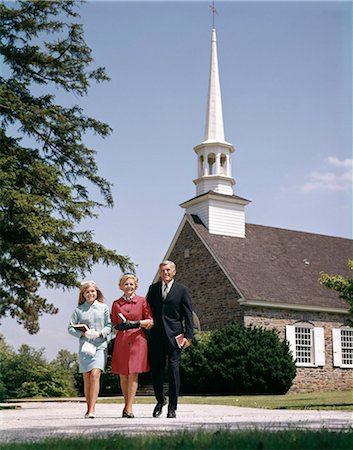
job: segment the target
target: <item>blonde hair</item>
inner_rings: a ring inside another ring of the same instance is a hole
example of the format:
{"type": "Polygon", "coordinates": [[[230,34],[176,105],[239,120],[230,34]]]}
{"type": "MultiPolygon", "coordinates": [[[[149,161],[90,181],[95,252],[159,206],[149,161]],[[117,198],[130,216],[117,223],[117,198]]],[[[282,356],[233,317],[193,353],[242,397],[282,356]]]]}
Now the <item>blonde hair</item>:
{"type": "Polygon", "coordinates": [[[135,281],[134,282],[137,290],[138,284],[138,277],[136,275],[132,274],[124,274],[120,279],[118,283],[120,289],[124,289],[122,288],[127,279],[131,279],[135,281]]]}
{"type": "Polygon", "coordinates": [[[102,292],[98,287],[94,281],[88,281],[82,283],[79,295],[78,304],[80,305],[84,303],[85,303],[86,299],[84,298],[84,294],[87,289],[91,286],[93,286],[95,289],[97,293],[97,300],[102,303],[104,302],[104,297],[102,292]]]}

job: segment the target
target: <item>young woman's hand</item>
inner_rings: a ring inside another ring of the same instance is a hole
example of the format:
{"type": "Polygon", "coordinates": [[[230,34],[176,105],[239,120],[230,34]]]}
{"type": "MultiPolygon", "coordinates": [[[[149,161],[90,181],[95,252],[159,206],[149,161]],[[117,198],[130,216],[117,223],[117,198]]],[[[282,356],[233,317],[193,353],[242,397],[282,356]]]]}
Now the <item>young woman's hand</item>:
{"type": "Polygon", "coordinates": [[[140,321],[140,324],[141,328],[144,328],[148,330],[152,328],[154,324],[154,323],[152,319],[144,319],[140,321]]]}

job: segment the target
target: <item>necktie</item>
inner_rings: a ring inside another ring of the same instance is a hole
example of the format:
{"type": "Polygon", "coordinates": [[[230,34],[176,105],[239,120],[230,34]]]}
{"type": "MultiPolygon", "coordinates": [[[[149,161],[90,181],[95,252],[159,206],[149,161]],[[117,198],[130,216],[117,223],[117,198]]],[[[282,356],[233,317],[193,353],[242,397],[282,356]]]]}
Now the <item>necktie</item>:
{"type": "Polygon", "coordinates": [[[168,293],[168,285],[166,284],[164,284],[163,291],[163,299],[165,299],[168,293]]]}

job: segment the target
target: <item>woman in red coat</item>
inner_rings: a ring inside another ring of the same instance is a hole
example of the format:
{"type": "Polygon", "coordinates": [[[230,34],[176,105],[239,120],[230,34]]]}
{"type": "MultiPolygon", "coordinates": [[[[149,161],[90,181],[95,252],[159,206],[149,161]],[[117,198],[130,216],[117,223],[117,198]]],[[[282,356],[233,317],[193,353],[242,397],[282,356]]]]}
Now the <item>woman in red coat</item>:
{"type": "Polygon", "coordinates": [[[117,330],[112,358],[112,373],[119,374],[121,387],[123,394],[125,403],[122,416],[128,418],[133,418],[132,406],[138,386],[138,374],[149,371],[147,340],[143,329],[150,329],[153,325],[152,313],[148,303],[145,298],[135,294],[138,284],[138,278],[132,274],[126,274],[119,280],[119,287],[125,293],[122,297],[114,301],[112,306],[111,317],[112,322],[117,330]]]}

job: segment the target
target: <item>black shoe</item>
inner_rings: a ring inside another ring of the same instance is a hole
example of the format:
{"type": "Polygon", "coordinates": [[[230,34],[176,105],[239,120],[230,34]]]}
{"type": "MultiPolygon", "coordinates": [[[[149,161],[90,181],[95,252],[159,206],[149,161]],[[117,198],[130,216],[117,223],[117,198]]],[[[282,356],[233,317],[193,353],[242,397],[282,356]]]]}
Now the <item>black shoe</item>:
{"type": "Polygon", "coordinates": [[[167,418],[176,418],[176,411],[173,409],[168,409],[167,418]]]}
{"type": "Polygon", "coordinates": [[[132,412],[130,413],[125,410],[123,410],[122,417],[125,418],[134,418],[134,414],[132,412]]]}
{"type": "Polygon", "coordinates": [[[164,403],[160,403],[158,402],[153,411],[153,417],[158,417],[160,416],[162,412],[163,406],[165,406],[167,402],[166,399],[162,402],[164,403]]]}

